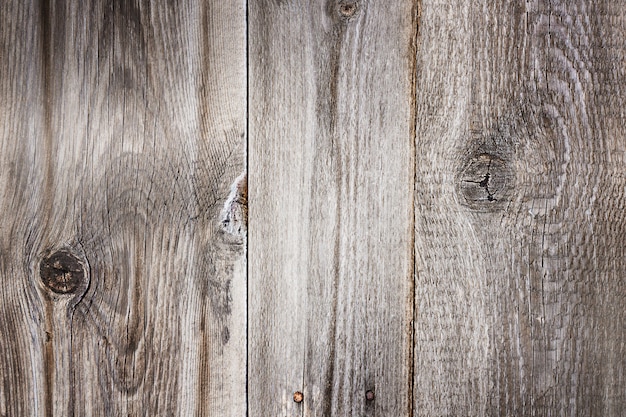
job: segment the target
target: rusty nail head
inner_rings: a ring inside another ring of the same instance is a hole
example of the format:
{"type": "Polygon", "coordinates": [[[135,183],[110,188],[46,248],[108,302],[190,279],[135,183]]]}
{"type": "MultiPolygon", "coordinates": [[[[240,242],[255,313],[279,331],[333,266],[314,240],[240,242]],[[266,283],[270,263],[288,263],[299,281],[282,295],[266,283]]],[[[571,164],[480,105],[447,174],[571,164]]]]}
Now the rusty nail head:
{"type": "Polygon", "coordinates": [[[299,391],[297,391],[293,394],[293,398],[294,402],[299,403],[301,403],[303,400],[303,393],[299,391]]]}

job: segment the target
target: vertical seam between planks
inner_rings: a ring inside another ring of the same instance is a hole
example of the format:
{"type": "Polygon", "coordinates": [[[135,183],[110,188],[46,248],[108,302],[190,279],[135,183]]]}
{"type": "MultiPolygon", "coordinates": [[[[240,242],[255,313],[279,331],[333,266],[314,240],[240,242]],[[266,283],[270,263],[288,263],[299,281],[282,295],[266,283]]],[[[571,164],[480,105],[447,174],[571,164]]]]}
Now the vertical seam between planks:
{"type": "Polygon", "coordinates": [[[416,292],[416,276],[417,272],[416,261],[417,257],[416,248],[416,199],[417,170],[416,166],[417,130],[417,56],[420,27],[421,7],[421,0],[414,1],[412,16],[413,20],[413,30],[410,49],[411,53],[410,57],[411,71],[411,96],[412,106],[411,131],[410,138],[412,178],[412,185],[410,195],[412,224],[410,234],[411,271],[409,295],[410,295],[410,304],[412,312],[410,331],[408,386],[408,417],[414,417],[414,389],[415,367],[415,329],[417,313],[415,296],[416,292]]]}
{"type": "MultiPolygon", "coordinates": [[[[250,195],[250,183],[251,179],[249,166],[250,142],[250,131],[249,127],[250,113],[250,65],[249,58],[250,54],[249,41],[249,1],[245,0],[244,4],[245,26],[245,53],[246,103],[245,118],[246,116],[245,155],[245,169],[247,178],[248,196],[250,195]]],[[[246,345],[245,353],[246,357],[245,364],[245,416],[249,417],[249,368],[250,364],[249,349],[250,344],[249,331],[249,319],[250,313],[249,304],[250,296],[249,291],[250,287],[249,282],[250,273],[249,250],[249,241],[248,237],[250,228],[250,215],[249,211],[250,203],[248,200],[248,208],[246,233],[245,240],[246,244],[245,249],[246,273],[245,286],[246,284],[246,299],[245,303],[246,317],[245,323],[246,345]]]]}

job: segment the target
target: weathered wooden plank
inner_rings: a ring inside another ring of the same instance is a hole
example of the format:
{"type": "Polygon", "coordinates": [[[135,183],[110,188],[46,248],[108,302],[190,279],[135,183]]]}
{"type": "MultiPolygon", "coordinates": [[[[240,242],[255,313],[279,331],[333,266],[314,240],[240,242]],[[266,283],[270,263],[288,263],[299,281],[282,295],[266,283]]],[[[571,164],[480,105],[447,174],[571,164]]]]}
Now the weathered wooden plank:
{"type": "Polygon", "coordinates": [[[231,184],[244,170],[245,104],[245,2],[167,2],[100,0],[78,2],[44,1],[4,1],[0,7],[0,164],[0,279],[6,284],[0,291],[0,415],[211,415],[242,416],[245,412],[245,281],[244,230],[221,221],[239,210],[236,201],[224,210],[231,184]]]}
{"type": "Polygon", "coordinates": [[[626,284],[624,197],[626,182],[624,110],[625,104],[626,3],[622,1],[447,1],[423,0],[421,12],[418,55],[416,166],[416,233],[415,416],[504,415],[620,416],[626,408],[625,306],[626,284]]]}
{"type": "Polygon", "coordinates": [[[249,351],[249,411],[251,416],[343,416],[380,415],[397,416],[410,415],[412,289],[413,115],[412,88],[415,3],[352,2],[319,0],[308,2],[274,1],[251,2],[249,13],[250,158],[249,351]],[[297,403],[292,398],[294,391],[303,392],[303,402],[297,403]]]}

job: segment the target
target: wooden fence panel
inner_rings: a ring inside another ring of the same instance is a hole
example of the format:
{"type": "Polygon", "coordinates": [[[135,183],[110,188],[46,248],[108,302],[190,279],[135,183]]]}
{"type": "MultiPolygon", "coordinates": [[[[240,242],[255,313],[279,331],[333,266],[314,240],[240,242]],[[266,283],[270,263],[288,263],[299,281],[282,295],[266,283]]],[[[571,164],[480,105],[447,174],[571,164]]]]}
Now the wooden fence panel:
{"type": "Polygon", "coordinates": [[[626,130],[624,126],[625,91],[626,3],[603,1],[422,1],[418,50],[416,165],[416,246],[415,415],[432,417],[465,415],[516,416],[620,416],[625,412],[626,264],[625,252],[626,130]]]}
{"type": "Polygon", "coordinates": [[[244,225],[233,224],[241,220],[241,195],[224,209],[231,185],[244,169],[246,101],[245,1],[214,2],[86,1],[81,2],[8,0],[0,5],[0,213],[0,280],[5,283],[0,291],[0,415],[20,416],[207,415],[242,416],[245,412],[246,338],[244,225]]]}
{"type": "Polygon", "coordinates": [[[431,416],[621,416],[626,406],[626,36],[626,1],[600,0],[407,0],[392,2],[365,0],[154,1],[146,0],[8,0],[0,3],[0,292],[0,416],[431,416]],[[247,232],[246,138],[250,145],[250,226],[247,232]]]}
{"type": "Polygon", "coordinates": [[[316,0],[308,2],[282,1],[249,2],[250,179],[249,282],[249,416],[315,416],[410,415],[411,364],[413,191],[413,95],[415,8],[413,3],[353,2],[316,0]],[[291,399],[295,391],[304,394],[302,403],[291,399]]]}

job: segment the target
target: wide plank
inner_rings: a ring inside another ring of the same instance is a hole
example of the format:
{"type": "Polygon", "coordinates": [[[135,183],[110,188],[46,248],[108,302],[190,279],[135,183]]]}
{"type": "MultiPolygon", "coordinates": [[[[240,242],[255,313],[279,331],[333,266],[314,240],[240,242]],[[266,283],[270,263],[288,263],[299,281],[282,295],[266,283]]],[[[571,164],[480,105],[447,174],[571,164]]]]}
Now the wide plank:
{"type": "Polygon", "coordinates": [[[416,2],[406,1],[391,5],[383,2],[314,0],[309,2],[267,1],[250,2],[249,21],[250,154],[249,305],[249,416],[410,416],[413,298],[413,158],[414,114],[413,87],[416,2]]]}
{"type": "Polygon", "coordinates": [[[0,4],[0,213],[0,279],[7,284],[0,291],[0,415],[92,416],[195,415],[242,416],[245,412],[246,342],[245,221],[243,217],[246,119],[245,2],[88,0],[79,2],[10,0],[0,4]]]}
{"type": "Polygon", "coordinates": [[[626,407],[626,308],[626,221],[624,215],[626,180],[624,110],[626,106],[624,57],[626,50],[626,2],[576,0],[560,1],[538,0],[522,2],[506,0],[476,2],[423,0],[419,25],[417,94],[416,179],[416,297],[414,415],[418,416],[622,416],[626,407]]]}

